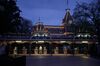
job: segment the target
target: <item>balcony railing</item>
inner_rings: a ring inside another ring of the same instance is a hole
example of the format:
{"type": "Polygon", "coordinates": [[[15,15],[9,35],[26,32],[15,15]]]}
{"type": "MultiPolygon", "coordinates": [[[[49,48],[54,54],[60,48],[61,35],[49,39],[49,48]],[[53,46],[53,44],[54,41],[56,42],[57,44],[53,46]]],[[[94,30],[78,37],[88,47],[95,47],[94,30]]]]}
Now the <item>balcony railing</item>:
{"type": "Polygon", "coordinates": [[[2,35],[4,36],[0,35],[0,40],[97,40],[97,38],[95,37],[88,37],[84,38],[86,37],[82,37],[68,36],[48,36],[46,37],[47,36],[44,37],[40,36],[42,37],[32,36],[20,36],[12,35],[14,36],[6,35],[2,35]]]}

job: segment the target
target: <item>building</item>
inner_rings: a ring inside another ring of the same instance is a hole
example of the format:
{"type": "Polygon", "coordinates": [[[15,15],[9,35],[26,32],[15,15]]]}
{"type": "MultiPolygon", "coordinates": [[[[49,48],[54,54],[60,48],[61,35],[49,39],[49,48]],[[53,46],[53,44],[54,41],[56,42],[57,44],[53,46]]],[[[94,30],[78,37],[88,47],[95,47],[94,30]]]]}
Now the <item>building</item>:
{"type": "Polygon", "coordinates": [[[40,21],[38,22],[34,25],[33,26],[33,30],[30,36],[30,34],[7,34],[4,36],[1,35],[0,38],[0,43],[6,45],[8,50],[7,49],[8,54],[19,55],[36,54],[34,55],[39,54],[85,54],[89,53],[88,51],[90,50],[91,46],[95,46],[98,42],[97,43],[96,34],[92,35],[89,33],[75,33],[75,29],[73,19],[70,13],[70,10],[68,9],[67,8],[66,13],[63,20],[61,25],[45,25],[41,22],[40,21]]]}

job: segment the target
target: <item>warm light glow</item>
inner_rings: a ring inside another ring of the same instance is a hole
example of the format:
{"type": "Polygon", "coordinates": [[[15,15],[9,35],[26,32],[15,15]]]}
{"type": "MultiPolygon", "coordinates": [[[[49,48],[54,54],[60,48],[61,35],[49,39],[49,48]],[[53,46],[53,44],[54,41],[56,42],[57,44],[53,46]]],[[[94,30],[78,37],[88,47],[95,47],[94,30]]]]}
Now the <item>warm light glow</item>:
{"type": "Polygon", "coordinates": [[[38,41],[38,43],[44,43],[44,41],[38,41]]]}
{"type": "Polygon", "coordinates": [[[60,41],[60,43],[65,43],[67,41],[60,41]]]}
{"type": "Polygon", "coordinates": [[[73,34],[72,32],[65,32],[64,35],[73,34]]]}
{"type": "Polygon", "coordinates": [[[45,28],[45,32],[48,32],[47,28],[46,30],[45,28]]]}
{"type": "Polygon", "coordinates": [[[22,43],[22,41],[15,41],[18,43],[22,43]]]}
{"type": "Polygon", "coordinates": [[[67,35],[66,31],[64,34],[65,35],[67,35]]]}
{"type": "Polygon", "coordinates": [[[62,26],[48,26],[45,28],[65,28],[62,26]]]}
{"type": "Polygon", "coordinates": [[[87,56],[82,56],[82,58],[86,59],[90,58],[87,56]]]}
{"type": "Polygon", "coordinates": [[[39,50],[42,50],[42,46],[41,47],[40,45],[39,50]]]}
{"type": "Polygon", "coordinates": [[[65,34],[63,34],[49,34],[52,35],[60,35],[58,36],[63,35],[65,34]]]}
{"type": "Polygon", "coordinates": [[[82,43],[88,43],[88,41],[82,41],[82,43]]]}

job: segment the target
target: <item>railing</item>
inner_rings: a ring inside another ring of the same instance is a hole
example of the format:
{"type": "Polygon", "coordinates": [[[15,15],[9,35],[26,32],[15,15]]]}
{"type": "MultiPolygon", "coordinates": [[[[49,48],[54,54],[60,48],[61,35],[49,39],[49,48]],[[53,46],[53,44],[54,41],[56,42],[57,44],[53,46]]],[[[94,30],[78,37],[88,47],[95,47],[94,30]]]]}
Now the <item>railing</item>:
{"type": "Polygon", "coordinates": [[[94,41],[98,40],[94,37],[89,37],[85,38],[79,37],[81,38],[76,37],[76,39],[74,36],[68,37],[69,36],[64,36],[60,37],[62,36],[58,37],[49,37],[51,36],[45,37],[36,37],[32,36],[34,37],[30,36],[10,36],[6,35],[4,36],[0,36],[0,40],[96,40],[94,41]]]}

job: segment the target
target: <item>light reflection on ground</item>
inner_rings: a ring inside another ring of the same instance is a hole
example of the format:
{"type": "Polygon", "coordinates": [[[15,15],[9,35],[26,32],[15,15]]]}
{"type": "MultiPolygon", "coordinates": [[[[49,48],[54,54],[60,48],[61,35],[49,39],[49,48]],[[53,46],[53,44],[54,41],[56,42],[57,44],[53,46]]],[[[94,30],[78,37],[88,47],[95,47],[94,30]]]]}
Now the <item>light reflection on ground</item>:
{"type": "Polygon", "coordinates": [[[82,58],[86,59],[90,58],[87,56],[82,56],[82,58]]]}

